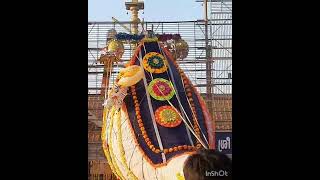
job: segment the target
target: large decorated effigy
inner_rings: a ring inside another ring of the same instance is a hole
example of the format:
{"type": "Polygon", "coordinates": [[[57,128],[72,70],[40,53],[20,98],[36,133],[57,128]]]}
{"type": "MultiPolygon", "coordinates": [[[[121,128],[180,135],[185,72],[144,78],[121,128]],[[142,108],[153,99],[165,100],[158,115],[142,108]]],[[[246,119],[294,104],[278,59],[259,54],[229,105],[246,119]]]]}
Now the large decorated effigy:
{"type": "MultiPolygon", "coordinates": [[[[124,51],[123,43],[135,41],[136,47],[131,59],[120,71],[111,89],[105,92],[105,99],[103,117],[102,137],[104,153],[113,172],[119,179],[152,180],[171,180],[183,179],[183,165],[186,158],[200,148],[215,149],[214,123],[204,101],[197,90],[184,72],[177,63],[188,55],[188,44],[177,34],[165,34],[157,35],[150,31],[139,34],[114,33],[106,48],[102,51],[100,61],[105,64],[106,75],[110,74],[114,62],[120,61],[124,51]]],[[[103,85],[108,85],[108,76],[105,77],[103,85]]]]}

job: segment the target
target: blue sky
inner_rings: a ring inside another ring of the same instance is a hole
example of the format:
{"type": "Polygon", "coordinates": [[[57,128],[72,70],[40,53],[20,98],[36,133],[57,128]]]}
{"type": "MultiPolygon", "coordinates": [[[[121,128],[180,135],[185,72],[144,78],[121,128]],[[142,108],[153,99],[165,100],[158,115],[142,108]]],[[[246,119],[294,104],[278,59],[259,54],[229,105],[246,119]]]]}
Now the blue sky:
{"type": "MultiPolygon", "coordinates": [[[[198,2],[194,2],[197,0],[145,0],[145,9],[143,15],[141,11],[139,14],[141,21],[143,17],[145,21],[173,21],[194,20],[203,19],[203,8],[202,3],[198,2]]],[[[111,17],[115,17],[117,19],[121,21],[126,21],[130,20],[131,13],[127,14],[125,7],[126,0],[88,0],[88,21],[112,21],[111,17]]]]}

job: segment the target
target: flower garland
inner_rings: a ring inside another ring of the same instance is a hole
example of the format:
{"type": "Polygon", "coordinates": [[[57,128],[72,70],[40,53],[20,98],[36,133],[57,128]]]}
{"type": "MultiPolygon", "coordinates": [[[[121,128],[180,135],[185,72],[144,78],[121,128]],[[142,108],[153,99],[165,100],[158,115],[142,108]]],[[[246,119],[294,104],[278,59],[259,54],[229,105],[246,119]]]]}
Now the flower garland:
{"type": "MultiPolygon", "coordinates": [[[[180,75],[181,78],[182,76],[182,82],[183,82],[187,97],[190,103],[193,116],[193,121],[194,125],[195,133],[199,138],[201,137],[200,133],[200,129],[198,125],[197,115],[194,102],[193,103],[192,92],[197,90],[195,88],[185,74],[176,61],[168,51],[168,50],[163,47],[163,45],[159,45],[162,47],[165,54],[165,55],[169,57],[172,61],[171,61],[177,69],[180,75]]],[[[201,148],[202,146],[198,139],[196,141],[196,145],[197,149],[201,148]]]]}
{"type": "MultiPolygon", "coordinates": [[[[200,130],[198,124],[197,114],[195,106],[193,101],[192,94],[195,88],[185,74],[178,64],[177,62],[172,56],[167,49],[164,48],[163,45],[159,45],[162,47],[165,54],[165,55],[169,57],[172,61],[171,61],[177,69],[180,75],[181,78],[182,76],[182,80],[185,90],[186,90],[186,94],[191,106],[191,110],[193,115],[193,122],[196,136],[200,138],[200,130]]],[[[197,142],[196,146],[198,149],[202,147],[201,143],[200,143],[197,138],[197,142]]]]}
{"type": "Polygon", "coordinates": [[[175,92],[173,86],[171,82],[165,79],[161,78],[156,78],[149,83],[148,87],[148,91],[151,96],[155,99],[160,101],[164,101],[169,100],[174,96],[175,92]]]}
{"type": "MultiPolygon", "coordinates": [[[[149,158],[145,152],[141,147],[142,146],[138,146],[137,148],[139,152],[140,152],[142,156],[149,164],[150,165],[155,168],[159,168],[165,166],[170,163],[170,161],[180,156],[187,155],[191,155],[197,152],[195,150],[194,148],[192,151],[187,151],[180,154],[175,155],[165,162],[160,163],[156,164],[154,164],[152,160],[149,158]]],[[[133,126],[129,120],[129,126],[128,128],[132,136],[136,136],[135,132],[134,131],[133,126]]],[[[128,116],[128,112],[126,106],[127,105],[123,105],[122,109],[126,115],[126,118],[130,118],[128,116]]],[[[133,138],[133,140],[135,144],[139,144],[137,138],[133,138]]],[[[140,136],[140,135],[141,134],[137,135],[140,136]]],[[[135,88],[134,86],[133,88],[135,88]]]]}
{"type": "Polygon", "coordinates": [[[164,42],[170,40],[177,40],[181,39],[181,38],[180,34],[156,34],[156,36],[159,40],[160,41],[164,42]]]}
{"type": "Polygon", "coordinates": [[[151,73],[162,73],[166,71],[167,69],[167,62],[164,57],[160,54],[156,52],[150,52],[146,54],[143,59],[143,66],[145,70],[151,73]]]}
{"type": "Polygon", "coordinates": [[[162,126],[170,128],[176,127],[180,125],[182,121],[178,113],[175,109],[170,106],[160,106],[155,112],[155,118],[156,122],[162,126]]]}
{"type": "Polygon", "coordinates": [[[146,38],[146,35],[142,34],[140,35],[134,34],[122,33],[122,32],[115,35],[115,39],[121,41],[129,41],[138,42],[145,38],[151,40],[152,42],[155,41],[159,41],[157,40],[164,42],[170,40],[177,40],[181,39],[181,35],[179,34],[156,34],[155,37],[151,36],[146,38]]]}
{"type": "MultiPolygon", "coordinates": [[[[173,63],[178,70],[180,75],[182,78],[183,82],[186,92],[187,97],[190,103],[193,117],[193,124],[195,133],[200,139],[201,135],[200,132],[200,128],[198,125],[197,113],[196,110],[192,94],[193,90],[194,92],[194,87],[183,71],[179,66],[176,61],[173,61],[173,63]]],[[[201,143],[200,143],[197,138],[196,142],[196,146],[198,149],[202,147],[201,143]]]]}
{"type": "Polygon", "coordinates": [[[131,41],[138,42],[142,40],[145,36],[145,35],[130,34],[126,33],[119,33],[115,35],[115,39],[121,41],[131,41]]]}
{"type": "MultiPolygon", "coordinates": [[[[141,133],[147,145],[154,153],[158,154],[161,152],[159,148],[155,147],[148,136],[143,123],[140,110],[140,104],[138,100],[135,88],[135,86],[131,86],[131,94],[132,94],[135,106],[135,111],[138,124],[139,127],[141,131],[141,133]]],[[[180,146],[176,146],[169,148],[167,148],[163,149],[163,153],[166,154],[177,151],[182,150],[196,150],[196,147],[188,145],[178,145],[180,146]]]]}
{"type": "Polygon", "coordinates": [[[143,42],[157,42],[158,40],[158,38],[156,37],[152,37],[154,38],[145,38],[144,37],[143,42]]]}

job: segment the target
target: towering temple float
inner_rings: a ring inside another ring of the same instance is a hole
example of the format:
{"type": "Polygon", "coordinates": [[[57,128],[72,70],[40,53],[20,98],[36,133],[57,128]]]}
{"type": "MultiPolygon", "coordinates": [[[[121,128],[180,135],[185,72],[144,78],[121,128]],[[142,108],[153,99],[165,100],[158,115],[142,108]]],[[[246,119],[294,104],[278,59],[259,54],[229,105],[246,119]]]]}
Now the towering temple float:
{"type": "Polygon", "coordinates": [[[186,57],[188,53],[188,44],[177,34],[172,35],[168,34],[156,35],[151,31],[146,31],[142,34],[138,34],[138,25],[140,21],[138,17],[138,11],[144,7],[143,2],[134,1],[126,3],[127,9],[132,11],[132,28],[130,34],[112,32],[107,46],[101,54],[100,61],[105,64],[104,88],[109,86],[109,79],[113,63],[120,61],[124,50],[123,43],[132,43],[136,46],[131,59],[120,72],[111,90],[105,92],[105,100],[104,107],[102,137],[104,153],[113,172],[119,179],[150,180],[171,180],[183,179],[183,165],[186,158],[200,148],[214,148],[215,139],[214,134],[214,125],[204,101],[190,80],[179,66],[178,61],[186,57]]]}

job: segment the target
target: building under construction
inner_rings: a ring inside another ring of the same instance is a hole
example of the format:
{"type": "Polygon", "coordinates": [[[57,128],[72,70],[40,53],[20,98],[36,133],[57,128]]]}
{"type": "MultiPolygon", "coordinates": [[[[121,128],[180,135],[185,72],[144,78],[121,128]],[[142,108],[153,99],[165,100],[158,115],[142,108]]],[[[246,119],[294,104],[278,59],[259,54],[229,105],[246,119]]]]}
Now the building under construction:
{"type": "MultiPolygon", "coordinates": [[[[216,127],[217,139],[231,136],[232,128],[232,0],[212,0],[207,2],[207,13],[204,13],[204,19],[193,21],[155,22],[143,22],[139,30],[151,30],[156,33],[163,34],[180,34],[189,46],[189,52],[187,57],[178,63],[204,98],[215,123],[216,127]]],[[[112,174],[102,150],[101,139],[102,116],[103,108],[104,96],[101,95],[104,66],[99,63],[100,50],[106,46],[108,30],[114,29],[118,32],[127,32],[127,28],[132,26],[132,22],[119,22],[115,20],[108,22],[88,22],[88,122],[88,148],[89,164],[88,169],[89,179],[111,179],[115,178],[112,174]]],[[[132,48],[135,48],[129,44],[124,44],[125,52],[122,57],[123,62],[129,61],[132,56],[132,48]]],[[[113,83],[119,73],[119,69],[123,67],[122,63],[114,65],[112,73],[110,77],[110,87],[113,83]]],[[[231,155],[231,148],[225,151],[227,154],[231,155]]],[[[204,1],[197,0],[200,4],[204,1]]]]}

